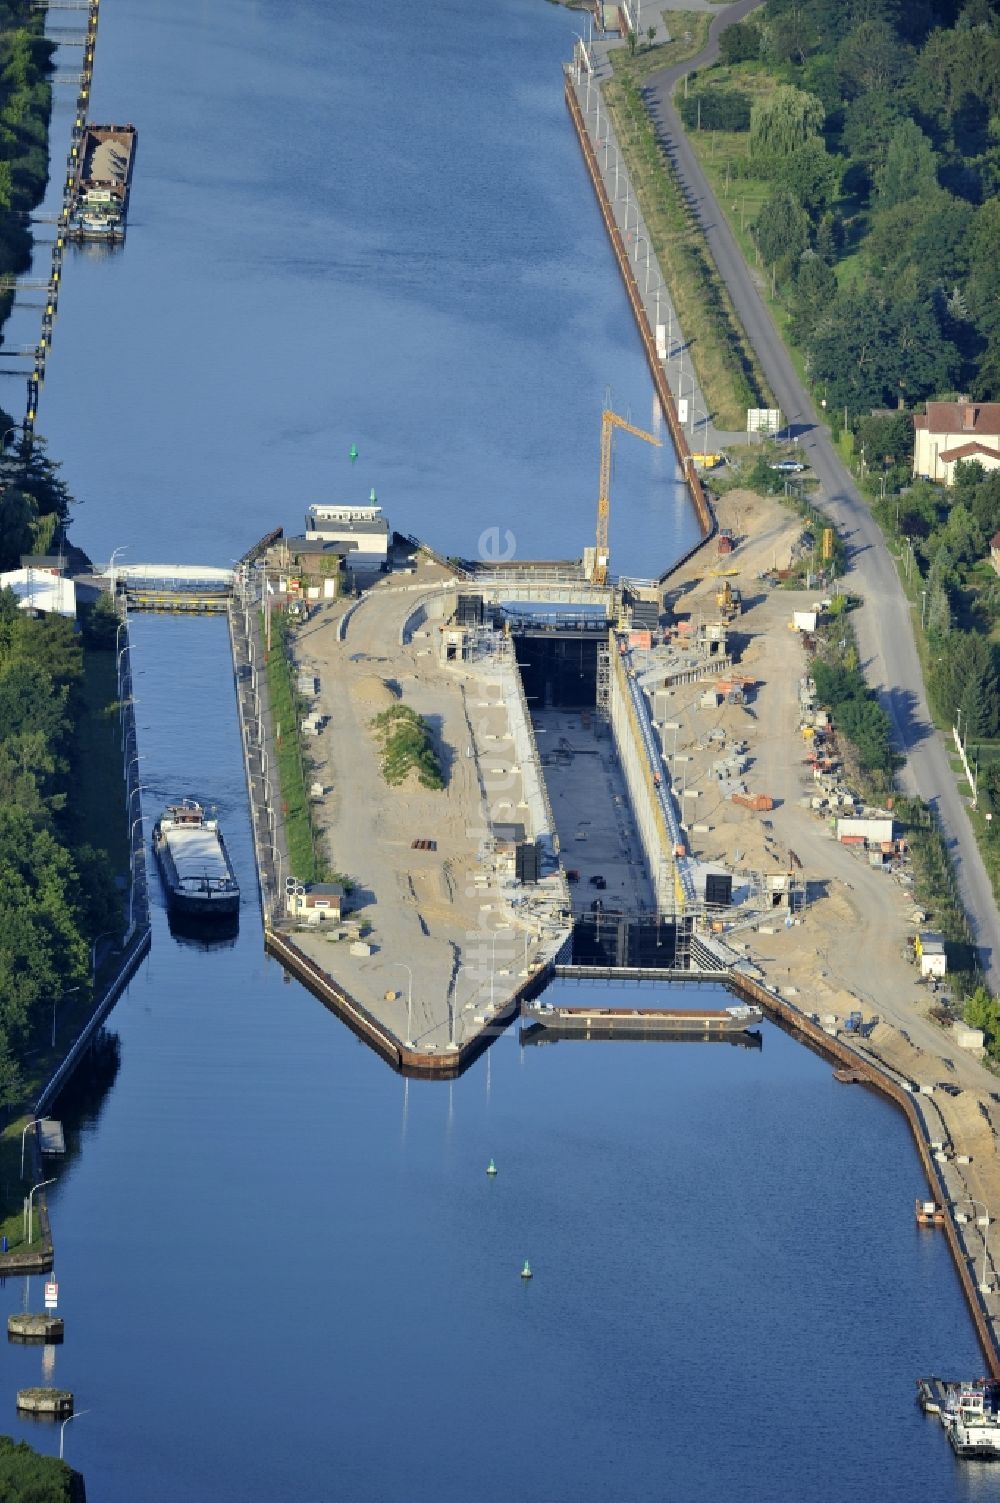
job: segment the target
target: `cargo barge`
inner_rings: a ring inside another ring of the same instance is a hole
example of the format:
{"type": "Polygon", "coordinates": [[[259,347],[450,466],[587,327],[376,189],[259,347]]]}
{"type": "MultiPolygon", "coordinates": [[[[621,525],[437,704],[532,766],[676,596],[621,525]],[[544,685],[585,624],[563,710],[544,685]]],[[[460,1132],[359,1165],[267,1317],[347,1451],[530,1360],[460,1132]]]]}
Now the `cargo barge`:
{"type": "Polygon", "coordinates": [[[202,806],[191,798],[165,809],[154,827],[153,846],[163,879],[169,908],[174,917],[207,920],[232,920],[239,912],[240,890],[217,821],[206,818],[202,806]]]}
{"type": "Polygon", "coordinates": [[[124,241],[132,173],[137,141],[137,131],[133,125],[87,125],[84,129],[78,145],[79,167],[70,191],[70,210],[66,233],[70,239],[89,241],[124,241]]]}
{"type": "Polygon", "coordinates": [[[607,1037],[659,1037],[739,1039],[764,1020],[762,1009],[749,1004],[739,1004],[718,1010],[575,1007],[560,1006],[538,1001],[524,1003],[521,1012],[522,1023],[532,1030],[538,1029],[564,1036],[607,1037]]]}

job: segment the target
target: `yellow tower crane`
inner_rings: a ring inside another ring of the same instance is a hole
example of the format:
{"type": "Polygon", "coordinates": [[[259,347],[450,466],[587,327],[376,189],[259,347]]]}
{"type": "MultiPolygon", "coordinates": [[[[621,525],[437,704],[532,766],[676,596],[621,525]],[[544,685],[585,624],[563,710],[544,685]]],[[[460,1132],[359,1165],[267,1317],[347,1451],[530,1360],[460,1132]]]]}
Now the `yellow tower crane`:
{"type": "Polygon", "coordinates": [[[598,503],[595,558],[591,578],[594,583],[606,584],[608,576],[609,550],[609,516],[613,430],[617,427],[655,446],[661,446],[661,441],[653,435],[630,423],[610,409],[603,409],[602,416],[600,473],[600,483],[598,503]]]}

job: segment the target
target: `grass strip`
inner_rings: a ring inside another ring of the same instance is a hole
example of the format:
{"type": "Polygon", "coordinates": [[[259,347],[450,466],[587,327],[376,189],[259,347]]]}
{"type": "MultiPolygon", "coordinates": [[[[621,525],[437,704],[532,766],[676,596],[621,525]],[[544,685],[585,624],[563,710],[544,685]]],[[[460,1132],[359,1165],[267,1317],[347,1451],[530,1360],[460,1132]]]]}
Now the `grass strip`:
{"type": "MultiPolygon", "coordinates": [[[[306,768],[299,737],[303,704],[294,684],[288,624],[280,612],[271,612],[272,647],[267,654],[267,678],[275,735],[276,753],[282,802],[282,810],[290,873],[303,882],[320,880],[306,779],[306,768]]],[[[263,612],[260,617],[262,638],[265,630],[263,612]]]]}
{"type": "Polygon", "coordinates": [[[770,405],[773,401],[758,360],[740,322],[702,234],[657,141],[655,130],[635,81],[628,72],[630,60],[620,50],[611,54],[615,75],[604,87],[604,98],[618,137],[619,144],[686,341],[692,348],[692,356],[714,424],[725,431],[744,431],[747,407],[770,405]]]}

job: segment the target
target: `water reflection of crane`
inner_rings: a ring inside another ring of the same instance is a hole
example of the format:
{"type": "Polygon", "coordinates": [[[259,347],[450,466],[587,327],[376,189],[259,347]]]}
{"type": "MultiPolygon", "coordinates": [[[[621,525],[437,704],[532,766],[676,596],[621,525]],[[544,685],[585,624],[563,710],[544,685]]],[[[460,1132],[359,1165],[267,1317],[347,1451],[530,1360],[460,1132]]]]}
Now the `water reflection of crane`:
{"type": "Polygon", "coordinates": [[[609,512],[613,430],[617,427],[657,447],[661,446],[661,440],[627,421],[609,408],[605,408],[602,415],[600,474],[595,553],[591,578],[594,583],[603,584],[607,583],[609,556],[609,512]]]}

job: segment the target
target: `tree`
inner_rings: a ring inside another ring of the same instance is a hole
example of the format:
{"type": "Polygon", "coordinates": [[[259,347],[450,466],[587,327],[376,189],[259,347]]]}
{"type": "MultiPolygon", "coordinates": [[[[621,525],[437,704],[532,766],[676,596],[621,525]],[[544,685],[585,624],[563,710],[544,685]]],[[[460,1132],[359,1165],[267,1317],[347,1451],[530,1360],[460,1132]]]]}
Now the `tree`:
{"type": "Polygon", "coordinates": [[[728,27],[719,38],[720,63],[730,66],[745,61],[756,60],[761,55],[762,35],[760,27],[752,21],[743,21],[728,27]]]}
{"type": "Polygon", "coordinates": [[[891,26],[884,20],[871,19],[863,21],[845,36],[837,51],[837,67],[845,97],[850,98],[875,91],[884,91],[898,86],[911,66],[910,50],[905,48],[891,26]]]}
{"type": "Polygon", "coordinates": [[[779,85],[773,93],[757,102],[752,108],[749,146],[750,156],[763,164],[782,162],[807,141],[820,133],[826,113],[820,100],[789,85],[779,85]]]}
{"type": "Polygon", "coordinates": [[[805,212],[793,194],[786,188],[780,186],[762,206],[753,228],[754,239],[767,266],[796,259],[808,245],[809,220],[805,212]]]}
{"type": "Polygon", "coordinates": [[[914,401],[952,386],[960,364],[957,349],[942,333],[939,317],[932,300],[904,296],[894,299],[887,291],[868,286],[843,290],[814,329],[807,348],[812,360],[814,377],[825,382],[832,407],[847,407],[855,413],[895,403],[901,386],[914,401]]]}
{"type": "Polygon", "coordinates": [[[973,739],[993,737],[1000,725],[1000,685],[992,646],[981,634],[954,631],[943,641],[941,653],[930,674],[929,687],[938,714],[950,724],[956,723],[960,709],[964,734],[973,739]]]}
{"type": "Polygon", "coordinates": [[[996,252],[1000,241],[1000,199],[994,198],[985,203],[975,211],[968,240],[969,268],[967,295],[971,313],[981,334],[989,341],[1000,334],[1000,255],[996,252]]]}
{"type": "Polygon", "coordinates": [[[948,593],[942,583],[938,582],[928,588],[928,605],[926,621],[928,635],[935,645],[939,645],[952,631],[952,617],[948,593]]]}
{"type": "Polygon", "coordinates": [[[905,108],[899,96],[884,90],[876,90],[862,95],[850,103],[845,111],[842,135],[842,143],[852,159],[862,164],[871,178],[884,163],[889,143],[897,126],[904,116],[905,108]]]}
{"type": "Polygon", "coordinates": [[[980,984],[966,1000],[964,1011],[965,1022],[971,1027],[981,1029],[986,1037],[987,1048],[990,1055],[995,1055],[1000,1044],[1000,999],[993,997],[986,986],[980,984]]]}
{"type": "Polygon", "coordinates": [[[791,334],[796,343],[805,343],[818,322],[825,314],[837,294],[837,283],[835,274],[831,268],[813,252],[807,251],[801,256],[791,300],[791,334]]]}
{"type": "Polygon", "coordinates": [[[842,169],[841,161],[830,154],[819,136],[809,139],[788,156],[782,168],[782,182],[797,198],[812,219],[816,219],[828,203],[839,191],[842,169]]]}
{"type": "Polygon", "coordinates": [[[931,143],[913,120],[905,119],[898,124],[888,145],[885,162],[875,175],[875,185],[882,206],[891,206],[912,198],[922,198],[937,189],[937,160],[931,143]]]}
{"type": "Polygon", "coordinates": [[[0,496],[0,569],[9,570],[18,567],[21,556],[32,549],[35,524],[37,520],[37,508],[33,498],[23,491],[8,487],[0,496]]]}

